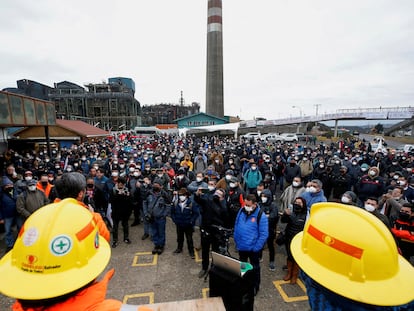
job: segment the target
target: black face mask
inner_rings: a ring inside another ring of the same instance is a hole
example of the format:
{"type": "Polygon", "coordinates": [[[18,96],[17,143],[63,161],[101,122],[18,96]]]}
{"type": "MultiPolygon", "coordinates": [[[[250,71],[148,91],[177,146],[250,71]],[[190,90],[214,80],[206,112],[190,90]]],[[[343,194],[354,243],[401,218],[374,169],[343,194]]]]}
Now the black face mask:
{"type": "Polygon", "coordinates": [[[47,186],[48,182],[49,181],[42,181],[41,184],[43,186],[47,186]]]}
{"type": "Polygon", "coordinates": [[[95,186],[92,184],[87,184],[87,188],[91,189],[92,188],[95,186]]]}
{"type": "Polygon", "coordinates": [[[399,212],[399,219],[403,221],[409,221],[411,217],[411,215],[409,214],[407,214],[403,212],[399,212]]]}
{"type": "Polygon", "coordinates": [[[160,188],[158,187],[153,187],[153,191],[155,192],[159,192],[160,190],[160,188]]]}
{"type": "Polygon", "coordinates": [[[293,204],[293,211],[296,213],[301,213],[303,211],[303,207],[298,204],[293,204]]]}

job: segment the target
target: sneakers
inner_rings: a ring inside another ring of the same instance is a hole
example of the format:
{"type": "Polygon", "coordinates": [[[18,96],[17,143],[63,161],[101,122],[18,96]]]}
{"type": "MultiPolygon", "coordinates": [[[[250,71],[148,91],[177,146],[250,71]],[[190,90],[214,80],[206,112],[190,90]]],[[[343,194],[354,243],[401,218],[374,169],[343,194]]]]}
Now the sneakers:
{"type": "Polygon", "coordinates": [[[201,270],[198,275],[199,278],[202,278],[206,276],[207,274],[207,270],[201,270]]]}
{"type": "Polygon", "coordinates": [[[127,244],[131,244],[131,241],[127,238],[123,240],[125,241],[124,242],[127,244]]]}
{"type": "Polygon", "coordinates": [[[182,249],[176,248],[178,249],[174,250],[173,254],[174,252],[174,254],[178,254],[182,252],[182,249]]]}
{"type": "Polygon", "coordinates": [[[275,270],[275,266],[274,262],[270,262],[269,265],[269,270],[271,271],[275,271],[276,269],[275,270]]]}
{"type": "Polygon", "coordinates": [[[118,244],[117,241],[113,241],[112,246],[112,248],[116,248],[118,244]]]}
{"type": "Polygon", "coordinates": [[[145,232],[141,238],[141,240],[144,240],[148,238],[149,236],[150,235],[146,233],[145,232]]]}
{"type": "Polygon", "coordinates": [[[157,254],[158,250],[158,248],[156,245],[152,251],[153,256],[154,255],[157,254]]]}

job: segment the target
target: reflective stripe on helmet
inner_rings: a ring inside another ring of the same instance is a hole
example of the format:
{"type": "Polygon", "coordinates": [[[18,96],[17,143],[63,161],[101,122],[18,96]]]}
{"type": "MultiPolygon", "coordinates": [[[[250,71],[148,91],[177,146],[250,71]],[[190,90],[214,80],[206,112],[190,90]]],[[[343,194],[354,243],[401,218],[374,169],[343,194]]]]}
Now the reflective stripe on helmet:
{"type": "Polygon", "coordinates": [[[349,244],[340,240],[336,239],[329,235],[324,233],[313,226],[309,225],[308,229],[308,233],[316,239],[330,247],[331,247],[341,252],[351,256],[358,259],[361,259],[364,250],[355,246],[349,244]]]}

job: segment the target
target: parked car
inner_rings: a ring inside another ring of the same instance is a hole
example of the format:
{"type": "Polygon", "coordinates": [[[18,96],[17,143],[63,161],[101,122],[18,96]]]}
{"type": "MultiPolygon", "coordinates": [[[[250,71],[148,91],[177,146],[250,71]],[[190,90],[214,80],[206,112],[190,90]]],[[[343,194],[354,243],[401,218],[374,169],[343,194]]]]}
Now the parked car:
{"type": "Polygon", "coordinates": [[[283,133],[279,135],[282,136],[284,138],[285,142],[297,142],[299,140],[297,135],[293,133],[283,133]]]}
{"type": "Polygon", "coordinates": [[[263,134],[261,138],[266,141],[279,143],[283,143],[285,142],[285,138],[282,136],[276,133],[270,133],[266,134],[263,134]]]}
{"type": "Polygon", "coordinates": [[[240,136],[240,138],[241,138],[248,140],[252,140],[250,139],[256,140],[261,138],[261,134],[258,132],[250,132],[240,136]]]}

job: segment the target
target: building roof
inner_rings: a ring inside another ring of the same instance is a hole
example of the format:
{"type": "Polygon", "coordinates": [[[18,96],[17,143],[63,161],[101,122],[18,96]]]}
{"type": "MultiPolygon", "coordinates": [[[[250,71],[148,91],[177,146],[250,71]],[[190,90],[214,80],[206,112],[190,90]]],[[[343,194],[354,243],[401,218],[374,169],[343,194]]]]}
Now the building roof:
{"type": "Polygon", "coordinates": [[[205,116],[209,118],[215,119],[223,121],[227,123],[229,121],[224,118],[222,118],[212,115],[203,112],[199,112],[201,113],[194,114],[187,116],[174,120],[176,122],[188,119],[191,119],[197,116],[205,116]]]}
{"type": "Polygon", "coordinates": [[[102,137],[110,135],[110,133],[97,127],[95,127],[86,123],[82,121],[57,119],[56,121],[56,125],[73,132],[79,134],[79,136],[86,137],[102,137]]]}

